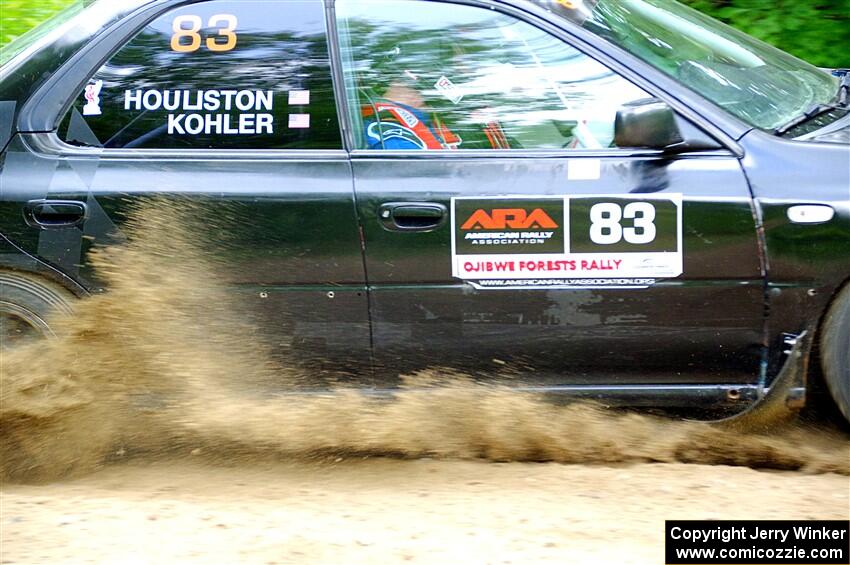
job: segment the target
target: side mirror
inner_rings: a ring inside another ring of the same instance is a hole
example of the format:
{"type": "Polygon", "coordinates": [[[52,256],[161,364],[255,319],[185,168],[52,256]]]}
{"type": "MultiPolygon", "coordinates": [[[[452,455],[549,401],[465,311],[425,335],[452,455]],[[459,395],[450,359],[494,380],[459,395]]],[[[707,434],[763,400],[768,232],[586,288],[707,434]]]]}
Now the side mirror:
{"type": "Polygon", "coordinates": [[[615,137],[614,142],[617,147],[644,148],[676,151],[676,146],[684,146],[684,139],[678,125],[673,110],[666,103],[655,98],[635,101],[624,105],[618,110],[615,120],[615,137]]]}

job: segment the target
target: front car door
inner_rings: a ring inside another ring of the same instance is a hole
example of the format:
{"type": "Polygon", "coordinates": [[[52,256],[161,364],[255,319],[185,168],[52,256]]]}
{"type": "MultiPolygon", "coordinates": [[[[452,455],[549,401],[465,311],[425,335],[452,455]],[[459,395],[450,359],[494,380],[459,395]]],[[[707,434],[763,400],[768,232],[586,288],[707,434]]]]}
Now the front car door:
{"type": "Polygon", "coordinates": [[[120,241],[127,209],[143,197],[196,201],[192,222],[222,278],[247,304],[246,318],[256,317],[264,339],[284,364],[303,361],[312,367],[368,371],[370,356],[367,298],[348,156],[343,149],[329,61],[325,10],[321,0],[213,0],[198,2],[170,2],[143,9],[107,31],[66,66],[31,100],[27,119],[51,132],[20,135],[8,150],[2,174],[3,233],[23,249],[93,290],[99,286],[88,259],[91,247],[120,241]],[[84,217],[65,222],[40,201],[81,202],[84,217]],[[24,209],[46,215],[41,225],[22,223],[24,209]]]}
{"type": "MultiPolygon", "coordinates": [[[[704,149],[676,155],[613,145],[614,117],[622,105],[665,94],[645,81],[633,81],[588,54],[587,46],[514,9],[438,2],[337,0],[336,14],[353,146],[352,158],[357,205],[364,234],[376,361],[391,382],[401,372],[436,367],[459,369],[490,379],[501,376],[532,386],[606,388],[614,392],[638,385],[683,398],[732,385],[750,399],[758,380],[763,353],[764,279],[750,191],[736,154],[716,142],[703,143],[704,149]]],[[[698,125],[679,115],[679,122],[689,136],[708,139],[698,125]]]]}

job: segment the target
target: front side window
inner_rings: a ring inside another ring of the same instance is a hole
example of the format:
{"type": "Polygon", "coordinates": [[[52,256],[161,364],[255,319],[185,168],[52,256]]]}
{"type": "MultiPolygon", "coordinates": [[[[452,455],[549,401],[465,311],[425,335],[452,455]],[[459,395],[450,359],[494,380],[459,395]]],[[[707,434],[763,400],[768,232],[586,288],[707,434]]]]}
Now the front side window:
{"type": "Polygon", "coordinates": [[[464,5],[397,0],[341,0],[337,2],[343,67],[348,101],[358,148],[365,149],[596,149],[612,147],[616,111],[625,103],[650,96],[601,64],[533,26],[496,11],[464,5]]]}
{"type": "Polygon", "coordinates": [[[340,149],[342,145],[334,99],[322,0],[213,0],[183,6],[157,17],[111,57],[89,80],[60,125],[59,135],[68,143],[111,148],[312,149],[340,149]]]}

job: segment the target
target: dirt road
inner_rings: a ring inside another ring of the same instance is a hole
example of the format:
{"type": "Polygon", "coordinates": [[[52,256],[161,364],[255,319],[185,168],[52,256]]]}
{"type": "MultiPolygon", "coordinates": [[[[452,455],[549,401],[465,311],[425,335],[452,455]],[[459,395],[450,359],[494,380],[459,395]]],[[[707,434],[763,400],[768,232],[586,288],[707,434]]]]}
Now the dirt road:
{"type": "Polygon", "coordinates": [[[664,519],[848,519],[850,515],[850,479],[845,475],[758,471],[739,467],[669,464],[608,466],[420,460],[372,459],[319,464],[262,462],[239,466],[211,465],[197,461],[122,464],[79,479],[43,486],[6,486],[2,492],[2,563],[178,563],[440,563],[662,563],[664,519]]]}

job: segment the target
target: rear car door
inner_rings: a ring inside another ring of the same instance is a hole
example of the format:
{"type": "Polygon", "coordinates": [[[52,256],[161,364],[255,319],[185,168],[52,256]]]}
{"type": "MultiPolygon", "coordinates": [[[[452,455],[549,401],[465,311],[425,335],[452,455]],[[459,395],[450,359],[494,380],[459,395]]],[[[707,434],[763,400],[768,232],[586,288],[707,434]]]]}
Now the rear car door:
{"type": "Polygon", "coordinates": [[[92,246],[122,241],[122,223],[130,206],[143,197],[199,202],[193,225],[206,225],[205,240],[215,242],[214,254],[223,281],[242,296],[260,322],[264,338],[287,364],[299,359],[315,368],[368,370],[370,351],[367,299],[348,157],[343,148],[330,68],[324,6],[321,0],[162,2],[114,29],[61,70],[30,102],[28,121],[50,123],[49,133],[20,134],[8,150],[3,170],[2,230],[15,244],[92,289],[100,287],[88,259],[92,246]],[[57,199],[71,204],[56,206],[57,199]]]}
{"type": "MultiPolygon", "coordinates": [[[[657,151],[614,146],[614,117],[620,106],[656,96],[611,69],[516,11],[456,3],[337,0],[336,13],[353,145],[352,157],[357,204],[365,238],[367,279],[370,287],[375,359],[390,381],[401,372],[433,367],[460,369],[487,378],[504,377],[543,387],[600,386],[626,390],[633,385],[652,385],[662,394],[702,394],[716,384],[732,384],[746,391],[757,383],[763,354],[764,280],[750,192],[736,155],[722,146],[670,156],[657,151]]],[[[680,125],[697,138],[706,135],[680,115],[680,125]]]]}

